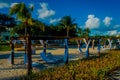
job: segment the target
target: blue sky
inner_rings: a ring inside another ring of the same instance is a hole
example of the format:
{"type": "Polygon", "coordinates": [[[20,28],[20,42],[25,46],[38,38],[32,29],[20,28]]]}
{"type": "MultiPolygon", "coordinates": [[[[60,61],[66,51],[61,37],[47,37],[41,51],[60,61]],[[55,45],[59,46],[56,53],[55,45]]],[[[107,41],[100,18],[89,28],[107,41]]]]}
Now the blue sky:
{"type": "Polygon", "coordinates": [[[120,9],[119,11],[120,5],[120,0],[0,0],[0,13],[8,13],[10,8],[11,7],[15,4],[21,2],[23,2],[28,6],[34,5],[34,11],[32,13],[32,17],[39,20],[44,22],[48,24],[53,23],[53,24],[58,22],[62,17],[68,15],[72,17],[73,18],[75,18],[75,22],[78,23],[78,26],[84,29],[85,28],[87,27],[91,29],[91,34],[97,34],[104,35],[102,34],[116,35],[120,34],[120,9]]]}

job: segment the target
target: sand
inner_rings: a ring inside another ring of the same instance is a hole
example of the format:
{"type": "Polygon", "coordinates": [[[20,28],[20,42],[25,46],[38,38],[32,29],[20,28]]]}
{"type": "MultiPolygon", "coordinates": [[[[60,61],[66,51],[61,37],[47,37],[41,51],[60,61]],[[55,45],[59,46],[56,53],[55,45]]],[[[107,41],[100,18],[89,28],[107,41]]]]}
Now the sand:
{"type": "MultiPolygon", "coordinates": [[[[27,68],[25,64],[24,66],[23,59],[24,51],[15,51],[15,58],[14,63],[15,61],[14,65],[12,65],[8,62],[8,58],[10,54],[10,51],[5,51],[7,52],[0,52],[0,80],[9,80],[13,79],[13,80],[17,78],[18,79],[17,77],[20,76],[26,75],[27,73],[27,68]]],[[[32,55],[32,59],[33,65],[35,64],[34,68],[33,66],[33,71],[38,71],[43,69],[50,68],[56,66],[60,66],[64,64],[65,63],[55,64],[48,64],[44,61],[42,60],[40,56],[40,52],[42,52],[42,49],[38,50],[36,50],[36,54],[34,55],[32,55]]],[[[85,57],[85,48],[81,50],[83,50],[83,53],[79,53],[76,47],[72,47],[70,48],[69,49],[69,61],[81,59],[85,57]]],[[[64,54],[64,48],[48,48],[47,51],[47,53],[51,52],[54,56],[54,57],[59,58],[63,58],[64,54]]],[[[98,55],[97,52],[97,48],[94,49],[94,51],[91,47],[90,50],[90,56],[97,55],[98,55]]]]}

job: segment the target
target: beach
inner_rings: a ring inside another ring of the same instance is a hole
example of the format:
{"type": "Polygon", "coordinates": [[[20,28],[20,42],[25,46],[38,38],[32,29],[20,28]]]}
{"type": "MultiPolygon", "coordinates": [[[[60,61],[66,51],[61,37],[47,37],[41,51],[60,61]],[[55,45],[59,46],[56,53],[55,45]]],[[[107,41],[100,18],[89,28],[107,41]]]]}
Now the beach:
{"type": "MultiPolygon", "coordinates": [[[[24,51],[15,51],[14,65],[11,65],[8,58],[9,58],[10,52],[11,51],[7,51],[5,52],[0,52],[0,80],[8,80],[12,78],[12,79],[16,79],[19,75],[19,77],[22,76],[26,75],[27,73],[27,68],[25,64],[24,63],[24,51]]],[[[50,64],[47,63],[41,59],[40,54],[43,50],[41,48],[40,50],[36,50],[35,53],[37,54],[32,55],[32,59],[33,71],[36,71],[34,72],[48,68],[51,68],[56,66],[60,66],[64,65],[64,63],[50,64]]],[[[78,47],[70,47],[69,50],[69,61],[78,60],[84,58],[85,58],[85,48],[81,49],[83,50],[83,53],[79,53],[78,49],[76,48],[78,47]]],[[[47,53],[51,53],[55,58],[63,58],[64,56],[64,50],[66,49],[62,48],[48,48],[47,51],[47,53]]],[[[98,53],[97,55],[98,50],[97,52],[97,46],[94,50],[91,48],[89,48],[90,56],[94,56],[96,55],[97,57],[98,53]]]]}

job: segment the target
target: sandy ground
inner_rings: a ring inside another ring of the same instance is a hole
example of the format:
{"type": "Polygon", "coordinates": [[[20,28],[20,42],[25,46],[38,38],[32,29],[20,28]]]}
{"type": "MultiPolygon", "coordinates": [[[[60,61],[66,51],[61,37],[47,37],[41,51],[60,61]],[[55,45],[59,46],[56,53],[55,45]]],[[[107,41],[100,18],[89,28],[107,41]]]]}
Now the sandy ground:
{"type": "MultiPolygon", "coordinates": [[[[10,51],[5,51],[7,52],[0,52],[0,80],[11,80],[11,79],[13,80],[19,76],[22,76],[26,74],[27,73],[27,69],[25,65],[23,63],[23,59],[24,51],[15,51],[15,61],[14,59],[15,64],[13,65],[10,64],[8,58],[10,54],[10,51]]],[[[56,66],[60,66],[64,64],[65,63],[55,64],[48,64],[44,61],[42,60],[40,56],[40,52],[42,52],[42,49],[38,50],[36,50],[36,54],[34,55],[32,55],[32,60],[33,64],[38,64],[35,66],[33,66],[33,71],[37,71],[39,70],[48,68],[56,66]]],[[[69,61],[74,60],[76,60],[81,59],[85,57],[85,48],[81,50],[83,50],[83,53],[79,53],[77,49],[78,48],[73,47],[75,48],[69,48],[69,61]]],[[[51,52],[54,56],[54,57],[59,58],[63,58],[64,54],[64,48],[49,48],[48,47],[47,52],[51,52]]],[[[90,56],[95,55],[97,55],[97,48],[94,49],[94,50],[90,48],[90,56]]]]}

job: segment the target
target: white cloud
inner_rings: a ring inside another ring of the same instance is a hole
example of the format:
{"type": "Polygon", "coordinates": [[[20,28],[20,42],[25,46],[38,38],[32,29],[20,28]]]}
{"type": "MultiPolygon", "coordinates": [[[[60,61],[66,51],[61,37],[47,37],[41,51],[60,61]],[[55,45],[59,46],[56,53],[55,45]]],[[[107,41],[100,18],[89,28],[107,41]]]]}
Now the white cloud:
{"type": "Polygon", "coordinates": [[[116,29],[120,28],[120,25],[116,25],[112,28],[116,29]]]}
{"type": "Polygon", "coordinates": [[[6,3],[0,2],[0,8],[8,8],[9,6],[10,5],[6,3]]]}
{"type": "Polygon", "coordinates": [[[88,28],[92,29],[97,28],[99,27],[100,23],[100,22],[99,18],[98,18],[93,15],[88,15],[88,19],[85,23],[85,27],[88,28]]]}
{"type": "Polygon", "coordinates": [[[50,23],[54,23],[60,21],[62,19],[60,18],[58,19],[50,19],[50,23]]]}
{"type": "Polygon", "coordinates": [[[33,7],[34,5],[35,4],[31,3],[30,2],[29,7],[33,7]]]}
{"type": "Polygon", "coordinates": [[[16,1],[15,3],[11,3],[10,7],[12,7],[16,5],[17,4],[18,4],[16,1]]]}
{"type": "Polygon", "coordinates": [[[107,34],[110,35],[117,35],[118,34],[117,30],[112,30],[114,31],[108,31],[107,34]]]}
{"type": "Polygon", "coordinates": [[[107,15],[103,21],[104,25],[109,26],[111,23],[112,17],[109,17],[107,15]]]}
{"type": "Polygon", "coordinates": [[[55,15],[55,11],[50,9],[48,9],[48,4],[43,2],[44,3],[40,3],[41,9],[38,9],[38,18],[44,19],[52,16],[55,15]]]}
{"type": "Polygon", "coordinates": [[[44,3],[40,3],[40,5],[43,9],[47,9],[48,4],[43,2],[44,3]]]}

